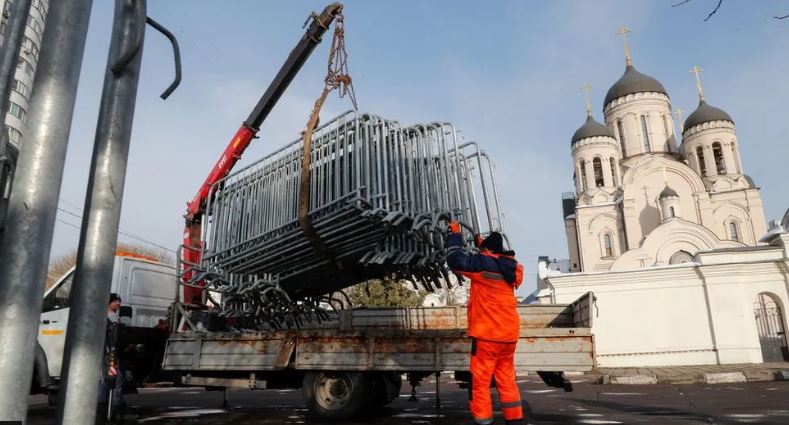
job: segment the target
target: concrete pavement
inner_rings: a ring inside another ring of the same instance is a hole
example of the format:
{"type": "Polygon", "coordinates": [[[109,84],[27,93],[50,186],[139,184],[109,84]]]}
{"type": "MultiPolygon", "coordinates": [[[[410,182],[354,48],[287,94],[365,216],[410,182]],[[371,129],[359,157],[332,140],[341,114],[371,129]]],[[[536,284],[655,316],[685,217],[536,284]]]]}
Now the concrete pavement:
{"type": "MultiPolygon", "coordinates": [[[[789,424],[789,385],[785,382],[761,382],[711,385],[705,384],[675,385],[594,385],[592,377],[574,377],[575,392],[569,393],[546,387],[536,376],[519,377],[521,392],[531,411],[531,423],[538,424],[739,424],[745,423],[774,424],[789,424]]],[[[229,395],[230,407],[222,408],[222,392],[207,392],[197,388],[151,388],[127,397],[132,412],[127,423],[157,424],[294,424],[311,423],[302,404],[300,390],[231,391],[229,395]]],[[[409,387],[404,387],[401,396],[387,407],[356,423],[363,424],[447,424],[455,425],[470,423],[466,407],[467,393],[450,382],[441,383],[442,408],[435,408],[435,384],[426,381],[418,390],[419,401],[408,402],[409,387]]],[[[34,396],[28,423],[34,425],[51,423],[54,411],[42,396],[34,396]]],[[[496,423],[503,423],[502,417],[497,412],[496,423]]]]}

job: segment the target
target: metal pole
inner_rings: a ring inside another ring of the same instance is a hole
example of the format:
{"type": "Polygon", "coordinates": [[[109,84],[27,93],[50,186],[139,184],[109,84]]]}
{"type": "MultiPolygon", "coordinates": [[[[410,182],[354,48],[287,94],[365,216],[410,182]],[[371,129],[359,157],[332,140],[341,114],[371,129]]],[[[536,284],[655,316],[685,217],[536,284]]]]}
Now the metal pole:
{"type": "Polygon", "coordinates": [[[102,365],[102,352],[106,331],[106,309],[112,277],[127,162],[140,69],[146,16],[146,0],[116,0],[113,29],[95,139],[74,280],[70,296],[70,312],[64,353],[62,394],[58,401],[56,424],[90,424],[95,422],[99,372],[102,365]]]}
{"type": "MultiPolygon", "coordinates": [[[[18,0],[13,3],[7,27],[7,32],[4,36],[3,46],[0,50],[0,117],[5,118],[10,104],[9,98],[24,35],[25,28],[31,5],[31,0],[18,0]]],[[[5,191],[7,183],[12,177],[14,165],[7,152],[8,134],[4,129],[0,133],[0,233],[4,226],[6,207],[5,191]]]]}
{"type": "Polygon", "coordinates": [[[0,242],[0,352],[0,420],[22,421],[26,419],[28,396],[32,378],[34,353],[43,292],[67,145],[90,14],[91,0],[59,0],[52,2],[43,41],[36,79],[36,85],[30,104],[29,131],[21,152],[15,178],[15,189],[10,199],[6,226],[0,242]]]}

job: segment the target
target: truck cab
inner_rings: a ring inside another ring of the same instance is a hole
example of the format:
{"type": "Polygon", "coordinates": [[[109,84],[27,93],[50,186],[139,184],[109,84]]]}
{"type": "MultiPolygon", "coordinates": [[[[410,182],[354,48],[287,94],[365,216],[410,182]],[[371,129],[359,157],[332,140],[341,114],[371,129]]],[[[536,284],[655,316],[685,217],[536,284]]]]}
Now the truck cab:
{"type": "MultiPolygon", "coordinates": [[[[166,330],[157,329],[162,323],[166,323],[168,309],[175,299],[175,270],[173,266],[161,263],[152,258],[128,252],[120,251],[116,253],[111,288],[111,292],[117,293],[122,299],[121,322],[124,326],[125,342],[134,345],[140,352],[132,351],[129,360],[138,363],[133,365],[133,369],[143,373],[154,369],[166,337],[166,330]]],[[[60,379],[66,334],[70,310],[69,298],[74,276],[74,267],[45,292],[40,319],[35,358],[33,392],[52,391],[57,388],[57,384],[60,379]]]]}

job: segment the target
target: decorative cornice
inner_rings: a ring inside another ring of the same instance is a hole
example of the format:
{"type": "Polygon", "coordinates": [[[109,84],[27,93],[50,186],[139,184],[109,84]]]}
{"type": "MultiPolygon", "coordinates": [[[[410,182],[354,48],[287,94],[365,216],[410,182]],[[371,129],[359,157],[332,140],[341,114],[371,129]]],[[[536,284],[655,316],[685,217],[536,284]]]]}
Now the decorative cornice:
{"type": "Polygon", "coordinates": [[[730,129],[735,132],[735,126],[733,122],[722,120],[717,121],[712,121],[703,123],[686,130],[682,134],[684,138],[692,136],[702,131],[712,129],[730,129]]]}
{"type": "Polygon", "coordinates": [[[618,145],[616,139],[606,136],[595,136],[582,139],[572,144],[571,149],[571,153],[575,154],[574,153],[578,150],[584,147],[595,145],[612,145],[615,149],[618,145]]]}
{"type": "Polygon", "coordinates": [[[637,100],[652,99],[657,99],[664,100],[670,103],[669,97],[665,94],[657,92],[640,92],[638,93],[630,94],[618,98],[613,100],[609,104],[604,107],[604,114],[607,114],[611,109],[629,102],[637,100]]]}

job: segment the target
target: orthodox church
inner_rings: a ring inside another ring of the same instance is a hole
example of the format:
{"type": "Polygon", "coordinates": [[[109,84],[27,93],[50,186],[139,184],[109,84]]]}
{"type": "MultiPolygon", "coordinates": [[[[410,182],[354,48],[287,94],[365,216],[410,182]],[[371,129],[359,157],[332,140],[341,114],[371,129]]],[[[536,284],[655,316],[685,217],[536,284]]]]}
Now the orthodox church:
{"type": "Polygon", "coordinates": [[[609,89],[603,103],[603,124],[595,120],[589,105],[587,84],[587,119],[571,138],[571,152],[574,169],[575,192],[563,194],[563,211],[570,259],[568,272],[583,272],[628,270],[688,262],[699,252],[713,249],[755,246],[767,229],[759,189],[745,172],[741,161],[734,119],[724,110],[707,103],[700,83],[699,68],[695,68],[699,98],[698,106],[681,125],[681,138],[675,135],[672,107],[668,93],[659,81],[638,71],[632,64],[626,43],[626,66],[624,73],[609,89]]]}

